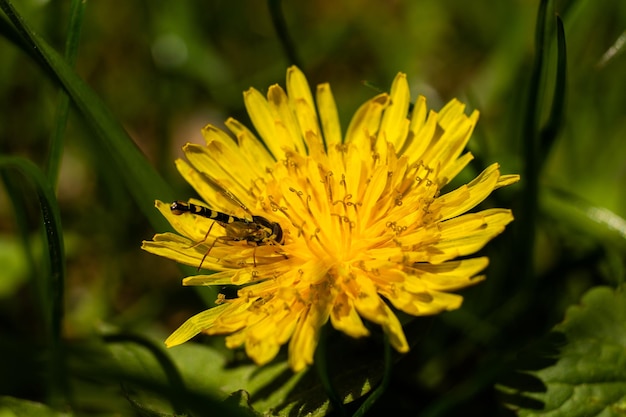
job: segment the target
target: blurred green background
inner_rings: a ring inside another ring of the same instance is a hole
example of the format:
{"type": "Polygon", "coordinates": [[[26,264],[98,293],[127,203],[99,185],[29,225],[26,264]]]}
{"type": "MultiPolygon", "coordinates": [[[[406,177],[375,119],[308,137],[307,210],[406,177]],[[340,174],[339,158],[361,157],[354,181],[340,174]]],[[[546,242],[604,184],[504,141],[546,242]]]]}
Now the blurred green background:
{"type": "MultiPolygon", "coordinates": [[[[514,224],[483,252],[492,258],[487,281],[463,292],[466,301],[462,310],[426,320],[428,329],[419,331],[419,344],[395,366],[390,387],[370,415],[411,415],[436,416],[505,414],[493,385],[512,368],[516,352],[540,340],[587,289],[600,284],[623,284],[626,248],[626,55],[626,2],[609,0],[558,1],[548,9],[549,22],[557,11],[564,23],[568,58],[564,121],[539,175],[538,212],[535,221],[532,274],[523,275],[525,260],[518,245],[527,223],[514,224]]],[[[434,110],[455,96],[482,115],[469,147],[477,159],[461,176],[465,182],[490,163],[498,161],[504,173],[524,173],[524,148],[530,139],[523,136],[530,75],[536,51],[534,41],[538,2],[525,0],[461,2],[452,0],[336,1],[283,2],[284,16],[300,63],[312,86],[329,81],[335,95],[344,131],[357,107],[380,90],[387,90],[397,71],[407,72],[413,97],[423,93],[434,110]]],[[[173,162],[185,142],[203,142],[199,131],[207,122],[220,126],[229,115],[247,123],[241,92],[252,86],[264,92],[273,83],[284,85],[285,69],[291,64],[276,33],[266,1],[133,1],[87,2],[75,70],[101,97],[180,200],[194,195],[175,171],[173,162]]],[[[134,333],[161,340],[189,316],[205,308],[202,294],[180,285],[183,274],[174,263],[140,251],[140,243],[156,233],[133,201],[124,176],[78,111],[71,111],[65,133],[63,155],[56,194],[60,208],[67,269],[64,296],[63,340],[69,347],[100,342],[103,334],[134,333]]],[[[46,269],[36,194],[24,179],[5,171],[3,179],[23,197],[23,205],[2,187],[0,196],[0,394],[44,402],[50,395],[46,371],[46,326],[35,282],[46,269]]],[[[0,41],[0,154],[27,158],[42,168],[46,166],[59,103],[59,88],[26,53],[3,34],[0,41]]],[[[69,349],[70,385],[82,395],[73,411],[78,415],[118,415],[141,413],[114,380],[93,381],[88,377],[91,361],[69,349]]],[[[63,51],[69,16],[69,1],[22,0],[15,6],[32,28],[58,50],[63,51]]],[[[520,184],[496,192],[487,205],[513,208],[516,217],[523,218],[525,177],[520,184]]],[[[556,44],[551,42],[545,56],[550,57],[543,73],[541,121],[547,118],[554,83],[556,44]]],[[[555,38],[553,22],[546,35],[555,38]]],[[[169,199],[170,195],[153,195],[152,199],[169,199]]]]}

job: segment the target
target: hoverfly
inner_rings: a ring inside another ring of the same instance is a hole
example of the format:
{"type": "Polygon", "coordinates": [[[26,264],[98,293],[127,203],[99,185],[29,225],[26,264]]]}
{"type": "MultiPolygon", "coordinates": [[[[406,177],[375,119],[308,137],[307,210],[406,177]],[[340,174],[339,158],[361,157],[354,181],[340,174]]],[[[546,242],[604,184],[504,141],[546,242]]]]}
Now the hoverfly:
{"type": "MultiPolygon", "coordinates": [[[[250,219],[233,216],[224,213],[191,203],[180,201],[174,201],[169,208],[174,215],[181,215],[185,213],[189,213],[207,218],[214,221],[207,232],[205,239],[207,238],[215,222],[225,229],[226,235],[218,237],[214,240],[210,247],[202,259],[198,269],[201,269],[202,264],[218,240],[222,242],[245,241],[256,246],[276,244],[283,244],[283,231],[280,225],[276,222],[272,222],[263,217],[259,216],[251,215],[250,219]]],[[[238,204],[247,212],[250,212],[244,205],[228,193],[227,195],[238,204]]],[[[256,260],[253,256],[255,267],[256,265],[256,260]]]]}

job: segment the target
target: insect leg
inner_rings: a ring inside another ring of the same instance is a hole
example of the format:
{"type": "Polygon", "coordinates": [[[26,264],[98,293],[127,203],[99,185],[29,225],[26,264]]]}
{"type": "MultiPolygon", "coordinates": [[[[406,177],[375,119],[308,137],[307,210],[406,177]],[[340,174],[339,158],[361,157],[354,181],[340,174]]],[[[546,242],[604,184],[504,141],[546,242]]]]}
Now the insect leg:
{"type": "MultiPolygon", "coordinates": [[[[199,272],[202,267],[202,265],[206,258],[209,254],[212,249],[215,245],[217,238],[215,238],[212,243],[208,250],[204,255],[197,269],[199,272]]],[[[203,240],[204,243],[208,237],[209,236],[212,229],[216,222],[212,222],[203,240]]]]}

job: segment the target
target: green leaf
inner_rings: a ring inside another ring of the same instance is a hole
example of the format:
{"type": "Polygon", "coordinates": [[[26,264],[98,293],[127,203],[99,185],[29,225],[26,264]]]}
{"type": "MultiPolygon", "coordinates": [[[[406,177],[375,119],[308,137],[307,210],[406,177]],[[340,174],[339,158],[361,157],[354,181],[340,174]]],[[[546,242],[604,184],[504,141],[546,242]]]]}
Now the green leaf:
{"type": "MultiPolygon", "coordinates": [[[[133,406],[149,409],[151,413],[171,414],[171,407],[164,401],[169,400],[174,408],[189,410],[188,415],[204,415],[205,410],[211,410],[216,416],[250,417],[249,409],[233,402],[224,402],[218,392],[228,383],[224,377],[214,372],[205,372],[210,368],[214,367],[214,363],[222,363],[217,353],[208,348],[202,349],[202,355],[190,354],[189,368],[184,368],[170,360],[174,358],[165,352],[160,341],[156,343],[142,337],[110,336],[106,338],[110,342],[107,347],[106,357],[110,358],[110,363],[102,368],[82,370],[87,374],[94,373],[112,379],[116,379],[132,389],[128,389],[127,397],[133,406]],[[180,380],[179,371],[186,372],[185,381],[180,380]]],[[[175,415],[182,415],[182,411],[177,411],[175,415]]],[[[235,378],[239,379],[237,373],[235,378]]]]}
{"type": "MultiPolygon", "coordinates": [[[[169,351],[182,375],[187,387],[197,392],[213,392],[223,397],[239,390],[246,390],[250,396],[250,403],[255,411],[270,416],[296,417],[300,416],[319,417],[327,415],[332,408],[325,386],[313,368],[296,374],[289,368],[284,353],[269,364],[260,367],[246,360],[236,362],[228,361],[226,355],[212,347],[195,343],[186,343],[169,351]]],[[[373,338],[361,340],[354,340],[343,337],[335,332],[330,339],[328,365],[329,379],[341,403],[348,404],[364,396],[377,386],[383,376],[385,366],[390,367],[390,352],[373,338]]]]}
{"type": "MultiPolygon", "coordinates": [[[[115,334],[104,338],[109,344],[109,348],[112,353],[119,352],[123,353],[132,352],[132,356],[128,363],[137,367],[131,370],[131,374],[148,376],[155,371],[160,375],[163,372],[170,386],[176,391],[184,390],[184,384],[176,368],[173,364],[168,355],[163,352],[162,346],[147,338],[137,335],[115,334]],[[136,355],[148,356],[148,358],[138,363],[135,363],[136,355]],[[126,349],[115,348],[115,344],[121,344],[126,349]],[[147,363],[153,365],[145,367],[147,363]]],[[[185,410],[185,405],[174,395],[172,398],[172,408],[178,414],[183,414],[185,410]]],[[[126,362],[120,359],[120,363],[126,363],[126,362]]]]}
{"type": "Polygon", "coordinates": [[[565,320],[554,328],[554,332],[560,332],[565,336],[567,341],[561,348],[555,364],[540,370],[526,372],[529,381],[535,381],[534,388],[530,388],[530,383],[524,388],[509,387],[503,389],[518,406],[511,406],[523,417],[548,416],[552,417],[615,416],[623,416],[626,412],[626,293],[623,287],[617,290],[607,287],[596,287],[587,292],[583,297],[581,303],[568,309],[565,320]]]}
{"type": "Polygon", "coordinates": [[[247,415],[249,417],[257,417],[261,415],[255,411],[252,407],[250,403],[250,396],[248,392],[244,390],[239,390],[231,394],[224,402],[226,405],[238,408],[243,415],[247,415]]]}
{"type": "Polygon", "coordinates": [[[283,403],[289,392],[303,375],[303,373],[293,375],[285,362],[276,361],[263,367],[259,367],[249,362],[234,364],[229,364],[224,353],[210,346],[193,343],[187,343],[167,351],[182,374],[186,385],[189,389],[199,393],[210,393],[220,398],[225,398],[232,393],[242,390],[247,391],[251,395],[250,403],[256,411],[267,411],[283,403]]]}
{"type": "Polygon", "coordinates": [[[70,417],[72,414],[57,411],[43,404],[12,397],[4,396],[0,398],[0,417],[19,417],[23,416],[34,417],[70,417]]]}

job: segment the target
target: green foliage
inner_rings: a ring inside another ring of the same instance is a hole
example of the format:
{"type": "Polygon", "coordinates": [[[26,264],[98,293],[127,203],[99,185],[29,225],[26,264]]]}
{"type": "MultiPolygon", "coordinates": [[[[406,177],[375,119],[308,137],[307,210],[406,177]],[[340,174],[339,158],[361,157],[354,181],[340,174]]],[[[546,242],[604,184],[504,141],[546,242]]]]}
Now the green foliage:
{"type": "Polygon", "coordinates": [[[523,416],[623,415],[626,390],[624,283],[626,275],[626,149],[624,29],[626,3],[611,1],[500,2],[408,1],[362,3],[358,1],[320,2],[245,1],[235,7],[222,1],[138,2],[28,1],[0,1],[0,173],[4,185],[0,195],[0,416],[133,415],[147,416],[362,415],[508,415],[493,387],[500,381],[507,403],[523,416]],[[508,173],[523,173],[521,185],[497,192],[489,205],[514,208],[514,226],[484,251],[491,258],[486,282],[463,292],[465,302],[461,310],[405,323],[412,351],[391,360],[379,334],[365,341],[353,341],[332,332],[316,356],[319,368],[293,375],[282,354],[266,367],[256,367],[241,352],[225,350],[221,338],[203,338],[166,351],[163,339],[186,318],[214,302],[215,288],[182,288],[180,277],[196,273],[194,267],[180,271],[170,262],[139,251],[140,241],[170,228],[153,206],[154,200],[185,199],[194,195],[172,167],[184,141],[201,142],[200,128],[207,123],[219,124],[229,115],[247,121],[240,93],[252,85],[264,92],[272,83],[283,83],[286,66],[297,60],[312,84],[331,82],[344,130],[357,106],[377,92],[359,82],[385,90],[397,71],[407,72],[413,94],[425,94],[434,110],[454,96],[481,111],[481,119],[469,146],[476,159],[459,180],[465,181],[494,160],[508,173]],[[553,327],[546,355],[524,368],[512,359],[523,347],[538,344],[553,327]],[[510,382],[504,376],[521,369],[510,382]]]}
{"type": "Polygon", "coordinates": [[[166,198],[173,199],[173,193],[140,152],[116,118],[100,99],[71,68],[63,58],[32,30],[28,26],[15,12],[10,3],[5,2],[3,8],[16,27],[15,29],[32,49],[35,57],[54,79],[53,80],[61,85],[72,98],[83,116],[101,141],[101,149],[110,153],[109,159],[114,163],[135,201],[137,205],[158,230],[170,230],[168,223],[160,216],[156,214],[152,204],[156,196],[162,195],[166,198]]]}
{"type": "Polygon", "coordinates": [[[517,390],[513,387],[504,388],[518,404],[528,404],[535,400],[535,405],[542,404],[540,410],[522,406],[516,408],[520,416],[551,416],[555,417],[600,416],[621,416],[626,410],[626,294],[622,288],[617,290],[607,287],[597,287],[592,289],[583,296],[581,304],[570,307],[567,311],[564,321],[555,327],[553,331],[562,333],[567,340],[560,348],[555,364],[537,371],[528,371],[528,374],[534,376],[540,380],[543,386],[540,392],[517,390]]]}
{"type": "Polygon", "coordinates": [[[42,404],[26,400],[9,397],[0,397],[0,416],[5,417],[17,417],[21,416],[38,417],[70,417],[72,414],[57,411],[52,408],[42,404]]]}

